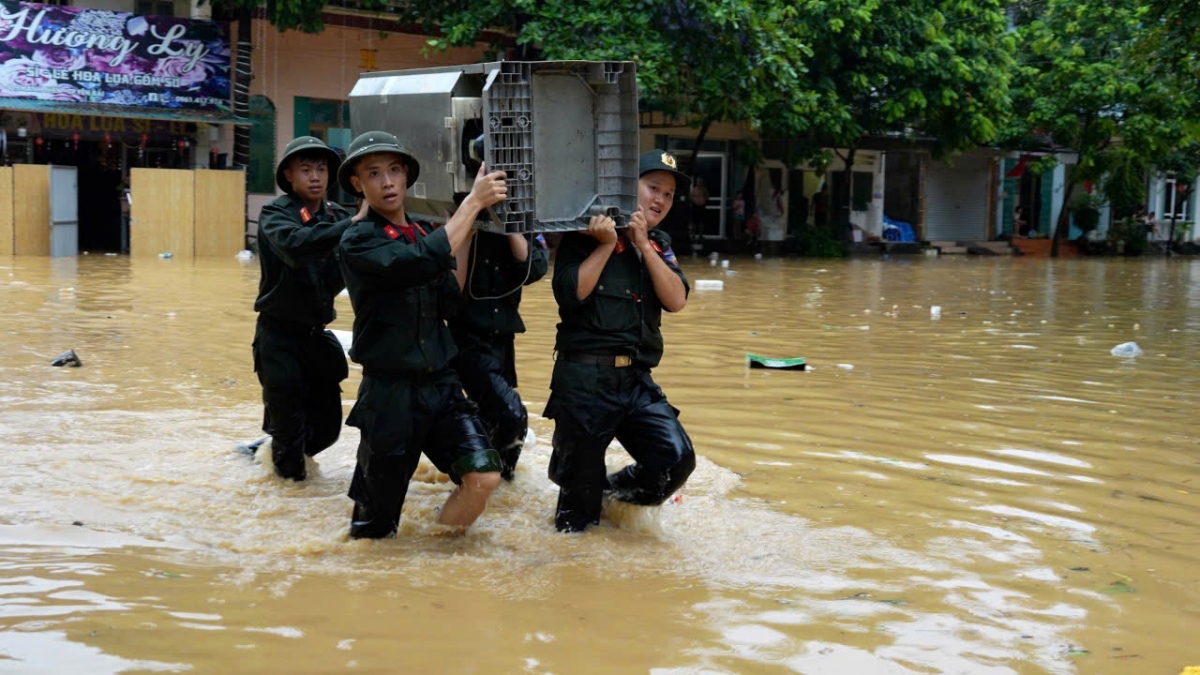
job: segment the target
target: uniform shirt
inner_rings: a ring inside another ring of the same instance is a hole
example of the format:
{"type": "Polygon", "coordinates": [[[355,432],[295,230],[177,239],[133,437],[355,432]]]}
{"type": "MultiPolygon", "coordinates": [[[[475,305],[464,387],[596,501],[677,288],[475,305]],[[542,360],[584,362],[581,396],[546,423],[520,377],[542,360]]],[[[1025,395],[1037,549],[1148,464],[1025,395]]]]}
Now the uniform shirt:
{"type": "Polygon", "coordinates": [[[264,206],[259,217],[259,257],[261,272],[259,293],[254,306],[255,310],[276,319],[306,327],[325,326],[335,318],[334,298],[345,287],[336,258],[336,249],[343,233],[350,223],[350,215],[342,206],[326,201],[317,213],[309,213],[300,201],[285,194],[264,206]]]}
{"type": "MultiPolygon", "coordinates": [[[[663,339],[660,331],[662,308],[649,273],[639,256],[638,250],[623,235],[619,235],[618,244],[602,271],[592,294],[580,301],[577,296],[579,267],[600,243],[579,231],[565,234],[557,250],[553,286],[561,320],[558,326],[556,349],[561,352],[632,355],[638,363],[651,368],[659,364],[663,351],[663,339]]],[[[670,247],[670,236],[656,228],[647,233],[657,252],[684,284],[686,294],[690,288],[670,247]]]]}
{"type": "Polygon", "coordinates": [[[526,328],[518,312],[522,293],[521,287],[538,281],[546,274],[548,267],[548,251],[541,234],[528,244],[528,260],[515,261],[507,236],[488,232],[477,232],[473,239],[468,266],[463,302],[455,318],[450,321],[450,327],[456,334],[462,332],[485,335],[495,333],[511,334],[524,333],[526,328]]]}
{"type": "Polygon", "coordinates": [[[445,322],[461,298],[452,272],[456,263],[444,228],[431,231],[412,221],[404,225],[392,224],[372,210],[367,217],[350,227],[342,237],[340,250],[342,271],[355,314],[350,358],[363,366],[365,374],[399,375],[434,372],[443,369],[457,352],[445,322]]]}

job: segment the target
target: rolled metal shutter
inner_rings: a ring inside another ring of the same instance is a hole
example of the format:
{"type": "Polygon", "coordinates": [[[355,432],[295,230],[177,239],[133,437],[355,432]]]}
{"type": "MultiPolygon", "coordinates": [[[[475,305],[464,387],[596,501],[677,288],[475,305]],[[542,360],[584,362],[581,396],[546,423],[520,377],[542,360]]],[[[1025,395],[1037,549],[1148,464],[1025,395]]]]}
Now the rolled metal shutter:
{"type": "Polygon", "coordinates": [[[926,239],[932,241],[981,241],[986,239],[989,178],[992,160],[988,158],[957,157],[952,165],[941,162],[931,164],[927,178],[926,213],[926,239]]]}

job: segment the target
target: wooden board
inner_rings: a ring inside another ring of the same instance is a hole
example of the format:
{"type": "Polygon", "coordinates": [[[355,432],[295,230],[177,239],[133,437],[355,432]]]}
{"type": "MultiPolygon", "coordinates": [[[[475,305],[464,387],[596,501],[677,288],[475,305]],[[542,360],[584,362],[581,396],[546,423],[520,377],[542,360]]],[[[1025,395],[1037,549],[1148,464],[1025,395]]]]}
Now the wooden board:
{"type": "Polygon", "coordinates": [[[9,256],[14,253],[15,237],[14,229],[13,178],[13,169],[9,167],[0,167],[0,255],[9,256]]]}
{"type": "Polygon", "coordinates": [[[188,170],[154,169],[134,168],[131,172],[131,205],[130,251],[132,257],[152,257],[168,251],[174,258],[190,261],[194,255],[195,233],[195,172],[188,170]]]}
{"type": "Polygon", "coordinates": [[[195,257],[232,257],[245,247],[244,231],[246,222],[245,205],[245,173],[239,171],[195,170],[195,257]]]}
{"type": "Polygon", "coordinates": [[[50,210],[49,187],[49,167],[45,165],[13,165],[12,170],[14,249],[15,255],[46,256],[50,255],[50,210]]]}

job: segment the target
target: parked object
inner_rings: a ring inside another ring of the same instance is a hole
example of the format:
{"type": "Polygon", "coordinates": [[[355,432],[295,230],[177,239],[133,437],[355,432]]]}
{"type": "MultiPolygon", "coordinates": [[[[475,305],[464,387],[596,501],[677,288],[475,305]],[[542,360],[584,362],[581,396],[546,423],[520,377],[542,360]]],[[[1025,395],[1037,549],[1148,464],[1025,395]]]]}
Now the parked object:
{"type": "Polygon", "coordinates": [[[1143,350],[1138,346],[1136,342],[1127,342],[1115,346],[1111,351],[1112,356],[1123,358],[1133,358],[1143,355],[1143,350]]]}

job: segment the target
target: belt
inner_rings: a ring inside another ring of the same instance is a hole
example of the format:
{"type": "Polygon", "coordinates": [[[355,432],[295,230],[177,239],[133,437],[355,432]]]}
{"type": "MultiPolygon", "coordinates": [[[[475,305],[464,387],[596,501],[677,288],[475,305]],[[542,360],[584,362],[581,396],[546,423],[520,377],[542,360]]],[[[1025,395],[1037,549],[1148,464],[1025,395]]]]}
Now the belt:
{"type": "Polygon", "coordinates": [[[322,333],[327,329],[324,325],[312,325],[284,320],[264,313],[259,313],[259,320],[263,325],[271,329],[286,333],[293,335],[308,335],[322,333]]]}
{"type": "Polygon", "coordinates": [[[633,360],[631,356],[627,355],[609,355],[591,354],[575,352],[555,352],[555,360],[561,360],[570,362],[621,368],[633,365],[633,360]]]}

